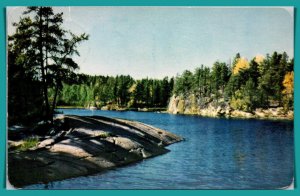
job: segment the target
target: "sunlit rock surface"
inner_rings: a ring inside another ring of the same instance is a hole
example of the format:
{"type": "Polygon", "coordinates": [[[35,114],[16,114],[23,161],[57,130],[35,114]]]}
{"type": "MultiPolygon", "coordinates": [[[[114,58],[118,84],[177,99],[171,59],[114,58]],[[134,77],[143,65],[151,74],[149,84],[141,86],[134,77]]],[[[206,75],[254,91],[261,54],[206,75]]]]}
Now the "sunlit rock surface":
{"type": "Polygon", "coordinates": [[[212,100],[212,98],[208,97],[201,98],[197,98],[193,95],[187,96],[189,97],[184,98],[180,96],[175,96],[173,95],[170,100],[167,112],[173,114],[180,114],[195,115],[211,117],[215,117],[238,118],[251,118],[274,119],[284,119],[293,120],[294,116],[294,112],[291,110],[285,113],[283,107],[270,108],[266,109],[258,108],[251,113],[239,110],[235,110],[231,108],[228,102],[226,102],[222,99],[218,100],[218,102],[212,100]]]}

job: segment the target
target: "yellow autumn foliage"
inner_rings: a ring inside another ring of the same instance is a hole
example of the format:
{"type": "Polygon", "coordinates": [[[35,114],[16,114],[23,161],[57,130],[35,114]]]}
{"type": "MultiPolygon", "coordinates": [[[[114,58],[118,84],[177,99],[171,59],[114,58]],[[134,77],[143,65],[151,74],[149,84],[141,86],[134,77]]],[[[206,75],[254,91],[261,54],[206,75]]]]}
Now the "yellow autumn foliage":
{"type": "Polygon", "coordinates": [[[233,69],[233,73],[234,75],[238,74],[240,70],[244,69],[248,69],[249,67],[249,63],[247,59],[243,58],[239,58],[233,69]]]}
{"type": "Polygon", "coordinates": [[[256,55],[254,60],[257,64],[261,64],[264,60],[264,56],[262,55],[256,55]]]}
{"type": "Polygon", "coordinates": [[[128,90],[129,93],[133,93],[136,89],[137,84],[135,82],[128,90]]]}
{"type": "Polygon", "coordinates": [[[283,89],[282,93],[287,95],[289,94],[293,94],[294,90],[294,72],[292,71],[293,72],[288,72],[285,76],[283,81],[284,91],[283,89]]]}

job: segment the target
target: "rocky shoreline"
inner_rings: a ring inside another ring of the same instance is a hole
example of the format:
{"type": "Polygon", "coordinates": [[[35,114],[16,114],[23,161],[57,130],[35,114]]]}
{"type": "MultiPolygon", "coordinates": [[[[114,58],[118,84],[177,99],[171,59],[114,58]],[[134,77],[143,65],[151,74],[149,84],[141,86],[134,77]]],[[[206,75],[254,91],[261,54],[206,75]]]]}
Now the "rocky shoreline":
{"type": "Polygon", "coordinates": [[[230,105],[222,100],[216,103],[209,99],[205,100],[198,100],[192,96],[186,99],[178,96],[172,96],[169,104],[167,112],[173,114],[177,114],[196,115],[208,117],[219,117],[232,118],[261,119],[284,120],[294,120],[294,113],[292,110],[285,112],[283,107],[277,107],[265,109],[261,108],[258,108],[252,112],[247,112],[239,110],[235,110],[229,106],[230,105]]]}
{"type": "Polygon", "coordinates": [[[164,147],[173,143],[184,140],[181,137],[166,131],[139,122],[96,116],[88,117],[67,115],[62,118],[64,129],[58,132],[53,136],[46,137],[40,140],[36,146],[25,151],[20,151],[14,150],[14,146],[20,145],[20,141],[8,141],[8,180],[10,184],[17,188],[32,184],[43,183],[98,173],[112,168],[129,164],[151,157],[163,154],[170,151],[164,147]]]}

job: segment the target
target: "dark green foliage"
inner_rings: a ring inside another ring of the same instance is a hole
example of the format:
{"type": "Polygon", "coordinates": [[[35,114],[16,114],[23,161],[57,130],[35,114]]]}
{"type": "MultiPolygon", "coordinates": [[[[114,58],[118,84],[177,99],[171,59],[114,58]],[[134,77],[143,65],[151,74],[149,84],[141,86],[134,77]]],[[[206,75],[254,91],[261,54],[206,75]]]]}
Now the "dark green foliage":
{"type": "Polygon", "coordinates": [[[216,99],[217,99],[223,94],[224,94],[225,85],[226,85],[229,79],[229,69],[226,63],[215,62],[212,68],[211,75],[211,77],[212,89],[216,99]]]}
{"type": "Polygon", "coordinates": [[[187,96],[193,89],[193,73],[187,70],[185,70],[182,75],[177,76],[174,88],[174,93],[177,94],[181,94],[185,96],[187,96]]]}
{"type": "Polygon", "coordinates": [[[173,77],[169,80],[167,77],[162,80],[150,79],[135,80],[131,77],[122,75],[114,77],[110,76],[90,76],[80,74],[82,75],[77,75],[78,80],[76,84],[71,85],[63,84],[62,92],[59,97],[58,105],[71,106],[95,106],[100,107],[108,105],[113,105],[122,108],[154,107],[166,107],[172,92],[174,83],[173,77]]]}
{"type": "Polygon", "coordinates": [[[14,51],[13,52],[10,46],[8,49],[8,101],[7,99],[8,105],[8,126],[19,123],[27,125],[31,123],[33,119],[37,120],[41,120],[40,114],[42,113],[43,109],[43,93],[40,87],[41,85],[39,81],[33,77],[33,73],[27,71],[24,67],[19,65],[16,61],[16,55],[14,51]]]}
{"type": "Polygon", "coordinates": [[[57,100],[57,96],[62,88],[62,84],[71,82],[74,77],[74,71],[80,67],[71,59],[75,55],[79,55],[77,48],[78,44],[83,41],[88,39],[88,35],[84,34],[77,36],[70,32],[63,29],[62,26],[63,21],[62,17],[62,13],[54,14],[52,7],[28,7],[19,22],[14,24],[16,30],[15,34],[9,36],[9,57],[8,61],[9,79],[8,92],[9,90],[9,97],[12,101],[8,102],[9,112],[9,123],[15,123],[12,121],[21,122],[25,119],[22,115],[31,118],[30,123],[39,119],[33,117],[38,115],[46,120],[53,120],[53,115],[57,100]],[[19,89],[15,89],[17,85],[19,89]],[[28,105],[28,107],[21,106],[28,105]],[[14,101],[16,99],[19,101],[14,101]]]}
{"type": "Polygon", "coordinates": [[[241,77],[233,75],[232,74],[225,88],[225,93],[224,95],[226,100],[228,101],[241,86],[242,81],[241,78],[241,77]]]}
{"type": "Polygon", "coordinates": [[[274,52],[271,57],[269,54],[262,62],[258,63],[256,62],[255,57],[249,64],[249,68],[240,69],[237,74],[233,74],[230,67],[234,68],[240,58],[241,58],[239,52],[235,57],[231,66],[227,65],[226,63],[218,62],[214,63],[211,69],[207,67],[202,66],[196,69],[194,73],[187,70],[183,72],[183,74],[176,77],[174,89],[174,94],[186,97],[192,94],[199,98],[203,97],[212,98],[217,102],[221,98],[230,103],[230,104],[234,109],[238,109],[250,112],[258,108],[281,107],[284,105],[284,96],[283,89],[284,91],[283,81],[286,74],[293,71],[294,59],[289,60],[287,55],[285,52],[281,54],[274,52]]]}
{"type": "Polygon", "coordinates": [[[267,57],[264,61],[261,66],[260,73],[260,75],[258,79],[258,87],[260,91],[260,93],[263,98],[267,103],[266,107],[271,106],[281,106],[282,104],[283,95],[282,92],[284,88],[282,83],[285,75],[288,71],[293,71],[293,61],[289,61],[287,56],[286,53],[280,54],[276,52],[274,52],[272,56],[267,55],[267,57]]]}

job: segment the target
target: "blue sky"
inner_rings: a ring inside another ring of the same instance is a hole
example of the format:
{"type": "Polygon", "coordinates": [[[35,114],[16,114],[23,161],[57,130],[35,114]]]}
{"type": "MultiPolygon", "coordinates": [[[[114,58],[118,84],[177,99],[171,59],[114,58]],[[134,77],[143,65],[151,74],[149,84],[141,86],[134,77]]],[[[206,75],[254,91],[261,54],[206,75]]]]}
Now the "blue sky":
{"type": "MultiPolygon", "coordinates": [[[[250,59],[259,54],[265,55],[274,51],[282,52],[286,51],[291,58],[295,50],[293,49],[294,41],[293,35],[294,29],[293,8],[241,7],[237,8],[223,7],[55,7],[54,12],[64,12],[64,27],[76,33],[87,33],[91,36],[88,41],[79,46],[81,56],[75,58],[81,67],[79,72],[94,75],[107,75],[128,74],[138,79],[143,77],[160,78],[167,76],[175,76],[187,69],[193,70],[202,64],[211,67],[216,60],[227,62],[238,52],[244,57],[250,59]]],[[[18,7],[8,7],[7,12],[7,23],[8,35],[15,31],[11,26],[12,22],[18,21],[24,8],[18,7]]]]}

